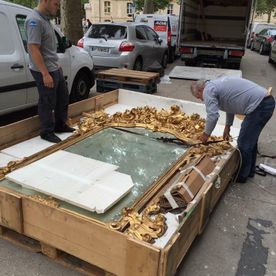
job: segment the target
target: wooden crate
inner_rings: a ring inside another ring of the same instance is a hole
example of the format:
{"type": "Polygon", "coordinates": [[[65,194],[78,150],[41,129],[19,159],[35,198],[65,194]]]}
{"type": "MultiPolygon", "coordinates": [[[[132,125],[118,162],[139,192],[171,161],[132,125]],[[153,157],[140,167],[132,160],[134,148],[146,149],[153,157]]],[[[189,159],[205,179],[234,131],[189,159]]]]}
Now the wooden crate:
{"type": "MultiPolygon", "coordinates": [[[[213,177],[205,183],[188,209],[177,230],[165,247],[161,249],[145,242],[134,239],[126,234],[112,230],[105,224],[81,214],[60,207],[52,206],[36,199],[19,193],[7,188],[0,187],[0,230],[2,237],[12,239],[8,233],[20,233],[20,237],[31,238],[39,244],[40,251],[57,260],[60,252],[68,254],[96,267],[94,273],[102,273],[103,271],[117,275],[127,276],[131,275],[164,276],[174,275],[177,269],[197,235],[203,231],[211,212],[229,183],[235,172],[239,163],[239,155],[237,151],[233,150],[223,164],[213,177]]],[[[73,121],[79,117],[82,111],[95,110],[109,106],[118,101],[118,91],[115,91],[71,105],[69,114],[73,121]]],[[[16,123],[13,127],[9,126],[0,128],[0,138],[3,137],[4,143],[9,145],[28,138],[31,134],[26,131],[18,133],[15,128],[23,128],[30,124],[30,132],[35,133],[38,129],[37,118],[35,117],[16,123]]],[[[178,172],[177,168],[168,175],[167,181],[173,178],[178,172]]],[[[147,202],[154,201],[157,193],[148,195],[147,202]]],[[[38,157],[34,155],[33,160],[38,157]]]]}
{"type": "Polygon", "coordinates": [[[97,74],[96,84],[97,88],[97,92],[105,92],[120,88],[139,92],[151,94],[157,91],[157,84],[160,80],[159,73],[146,72],[124,69],[119,69],[113,68],[115,69],[110,69],[102,71],[97,74]]]}
{"type": "Polygon", "coordinates": [[[151,82],[159,83],[160,79],[159,73],[148,72],[138,71],[126,69],[121,69],[111,68],[113,69],[104,70],[98,73],[97,75],[97,79],[101,79],[116,80],[124,82],[133,82],[143,84],[147,84],[151,82]]]}

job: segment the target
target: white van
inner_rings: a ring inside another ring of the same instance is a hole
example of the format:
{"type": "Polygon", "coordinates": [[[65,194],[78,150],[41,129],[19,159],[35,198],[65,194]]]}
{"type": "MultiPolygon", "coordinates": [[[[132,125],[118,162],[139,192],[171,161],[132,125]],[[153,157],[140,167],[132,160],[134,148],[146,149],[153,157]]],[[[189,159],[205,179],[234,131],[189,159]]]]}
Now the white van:
{"type": "MultiPolygon", "coordinates": [[[[37,104],[38,98],[38,92],[33,78],[28,68],[29,58],[27,51],[27,42],[25,28],[25,22],[27,15],[31,14],[31,9],[4,1],[0,0],[0,91],[0,114],[7,113],[32,106],[37,104]]],[[[90,90],[95,82],[93,61],[89,54],[84,50],[74,46],[67,40],[58,28],[54,25],[59,59],[59,63],[62,67],[65,78],[67,82],[70,95],[70,103],[87,98],[90,90]]]]}
{"type": "Polygon", "coordinates": [[[174,60],[176,49],[177,42],[178,26],[178,16],[174,15],[167,14],[163,15],[157,14],[140,14],[142,15],[137,15],[135,19],[135,22],[143,23],[151,27],[159,36],[162,40],[167,42],[169,55],[169,62],[173,62],[174,60]]]}

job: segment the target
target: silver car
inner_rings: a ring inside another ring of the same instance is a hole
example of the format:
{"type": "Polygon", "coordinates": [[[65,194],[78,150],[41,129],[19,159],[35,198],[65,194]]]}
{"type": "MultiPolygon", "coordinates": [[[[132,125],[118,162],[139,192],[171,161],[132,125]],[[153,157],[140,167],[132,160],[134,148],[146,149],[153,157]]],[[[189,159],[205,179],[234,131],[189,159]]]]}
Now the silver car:
{"type": "Polygon", "coordinates": [[[157,61],[165,68],[167,66],[168,50],[165,42],[161,40],[156,32],[150,27],[140,23],[127,22],[123,23],[103,23],[93,24],[85,34],[83,38],[78,42],[78,46],[82,47],[88,51],[92,57],[95,67],[110,67],[125,68],[137,70],[146,70],[157,61]]]}

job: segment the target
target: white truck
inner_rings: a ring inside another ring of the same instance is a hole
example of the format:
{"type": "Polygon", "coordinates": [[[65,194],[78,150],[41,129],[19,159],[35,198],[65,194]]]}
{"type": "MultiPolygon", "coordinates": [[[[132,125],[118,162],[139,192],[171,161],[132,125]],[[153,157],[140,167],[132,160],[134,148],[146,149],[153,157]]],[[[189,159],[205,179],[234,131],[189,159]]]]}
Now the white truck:
{"type": "Polygon", "coordinates": [[[162,14],[141,14],[136,16],[135,21],[136,22],[143,23],[151,27],[158,34],[161,39],[167,43],[168,49],[168,60],[169,62],[173,62],[175,57],[177,45],[178,25],[178,18],[176,15],[166,14],[160,15],[162,14]]]}
{"type": "MultiPolygon", "coordinates": [[[[32,10],[25,7],[0,0],[0,36],[1,40],[0,47],[0,114],[8,113],[14,111],[26,108],[37,104],[38,94],[34,80],[28,68],[29,58],[27,50],[27,43],[25,27],[24,28],[26,17],[30,14],[32,10]]],[[[70,94],[70,102],[82,100],[88,97],[91,87],[95,84],[94,67],[92,59],[86,51],[71,44],[56,26],[54,26],[56,36],[57,50],[60,64],[63,70],[67,83],[70,94]]]]}
{"type": "Polygon", "coordinates": [[[180,18],[179,27],[178,46],[181,58],[189,66],[203,66],[222,67],[238,69],[242,58],[245,52],[245,48],[247,32],[248,27],[252,18],[254,4],[254,0],[227,0],[223,1],[217,0],[181,0],[180,18]]]}

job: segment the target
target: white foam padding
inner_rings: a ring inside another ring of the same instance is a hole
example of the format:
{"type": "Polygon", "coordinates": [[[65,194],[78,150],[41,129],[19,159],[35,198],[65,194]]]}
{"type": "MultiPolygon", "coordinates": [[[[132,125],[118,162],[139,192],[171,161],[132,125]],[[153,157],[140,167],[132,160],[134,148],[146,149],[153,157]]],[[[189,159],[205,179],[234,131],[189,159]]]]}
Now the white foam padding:
{"type": "MultiPolygon", "coordinates": [[[[14,145],[10,147],[3,149],[2,152],[9,155],[19,159],[26,157],[28,157],[45,149],[53,145],[54,143],[49,142],[40,138],[40,136],[38,136],[22,142],[14,145]]],[[[66,139],[72,135],[72,133],[62,133],[60,134],[56,134],[61,140],[65,140],[66,139]]]]}
{"type": "Polygon", "coordinates": [[[95,211],[98,213],[103,213],[116,203],[117,201],[129,192],[134,185],[130,176],[115,171],[118,167],[114,165],[103,162],[72,153],[60,150],[48,156],[33,163],[8,174],[6,178],[23,186],[54,197],[90,211],[95,211]]]}
{"type": "Polygon", "coordinates": [[[7,165],[10,161],[14,161],[18,160],[18,159],[12,156],[6,154],[2,152],[0,152],[0,168],[3,167],[7,166],[7,165]]]}

